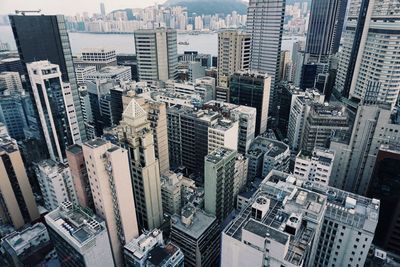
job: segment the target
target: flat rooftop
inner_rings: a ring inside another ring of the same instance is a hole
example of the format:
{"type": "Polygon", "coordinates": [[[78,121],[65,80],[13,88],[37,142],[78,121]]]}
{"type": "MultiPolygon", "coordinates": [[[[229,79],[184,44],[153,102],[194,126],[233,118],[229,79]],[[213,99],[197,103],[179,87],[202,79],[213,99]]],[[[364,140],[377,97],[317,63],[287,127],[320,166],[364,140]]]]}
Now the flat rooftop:
{"type": "Polygon", "coordinates": [[[216,218],[215,216],[206,214],[204,211],[198,209],[194,215],[192,223],[188,226],[182,223],[181,218],[181,216],[175,215],[172,216],[172,227],[190,236],[195,239],[197,239],[215,222],[216,218]]]}
{"type": "Polygon", "coordinates": [[[31,244],[33,240],[44,232],[47,232],[45,225],[41,223],[37,223],[30,227],[23,230],[24,231],[18,232],[14,232],[10,234],[3,238],[3,241],[8,243],[13,250],[19,254],[18,252],[23,252],[26,248],[32,246],[36,246],[31,244]]]}
{"type": "Polygon", "coordinates": [[[93,139],[89,141],[85,142],[85,146],[86,145],[92,148],[96,148],[103,145],[107,144],[107,141],[104,140],[100,138],[95,138],[97,139],[93,139]]]}
{"type": "Polygon", "coordinates": [[[67,148],[67,151],[71,152],[73,154],[77,154],[82,153],[82,147],[80,145],[76,144],[74,144],[67,148]]]}
{"type": "Polygon", "coordinates": [[[208,162],[214,163],[215,164],[235,153],[235,151],[227,148],[221,147],[219,148],[218,148],[206,156],[205,159],[208,162]]]}
{"type": "Polygon", "coordinates": [[[271,157],[275,157],[283,153],[288,150],[289,150],[289,147],[284,143],[279,141],[264,137],[260,136],[253,140],[253,141],[247,153],[249,155],[254,156],[258,156],[261,154],[266,154],[271,157]]]}

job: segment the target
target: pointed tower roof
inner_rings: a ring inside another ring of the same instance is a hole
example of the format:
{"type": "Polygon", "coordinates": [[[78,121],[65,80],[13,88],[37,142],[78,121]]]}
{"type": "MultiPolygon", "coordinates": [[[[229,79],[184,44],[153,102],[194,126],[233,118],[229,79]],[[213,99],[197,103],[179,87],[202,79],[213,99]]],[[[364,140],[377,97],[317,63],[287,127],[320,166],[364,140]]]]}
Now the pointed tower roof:
{"type": "Polygon", "coordinates": [[[144,117],[147,118],[147,114],[145,110],[133,99],[131,101],[123,113],[123,117],[127,117],[129,118],[136,119],[144,117]]]}

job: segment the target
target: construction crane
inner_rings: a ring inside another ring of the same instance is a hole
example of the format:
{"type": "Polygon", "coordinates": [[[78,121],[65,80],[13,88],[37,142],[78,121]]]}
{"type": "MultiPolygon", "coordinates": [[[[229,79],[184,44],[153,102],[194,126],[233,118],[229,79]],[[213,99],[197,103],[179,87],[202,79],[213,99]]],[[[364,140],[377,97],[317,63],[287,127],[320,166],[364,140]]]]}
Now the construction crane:
{"type": "Polygon", "coordinates": [[[15,13],[18,14],[22,14],[24,17],[25,13],[40,13],[41,11],[41,9],[37,10],[15,10],[15,13]]]}

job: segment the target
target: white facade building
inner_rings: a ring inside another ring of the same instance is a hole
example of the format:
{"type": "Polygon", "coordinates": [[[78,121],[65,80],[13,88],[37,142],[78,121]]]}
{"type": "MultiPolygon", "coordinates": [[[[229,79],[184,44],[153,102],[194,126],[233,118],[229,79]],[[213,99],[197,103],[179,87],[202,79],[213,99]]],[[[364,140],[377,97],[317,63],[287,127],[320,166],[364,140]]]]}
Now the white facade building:
{"type": "Polygon", "coordinates": [[[56,209],[61,203],[65,201],[69,201],[76,204],[77,202],[77,198],[70,170],[68,166],[49,159],[48,160],[44,160],[38,163],[36,167],[36,174],[42,194],[44,200],[45,208],[50,211],[56,209]]]}
{"type": "Polygon", "coordinates": [[[86,78],[87,76],[92,74],[96,72],[96,67],[94,66],[84,66],[82,67],[75,67],[75,72],[77,83],[78,85],[82,85],[85,84],[86,78]]]}
{"type": "Polygon", "coordinates": [[[332,171],[333,164],[335,152],[331,150],[318,148],[314,148],[313,153],[307,153],[300,151],[297,156],[295,161],[294,174],[295,177],[301,180],[307,181],[312,181],[326,186],[331,183],[329,181],[332,171]]]}
{"type": "Polygon", "coordinates": [[[23,91],[22,83],[21,80],[20,76],[18,72],[1,72],[0,75],[0,87],[2,90],[6,90],[11,92],[18,91],[23,91]]]}
{"type": "Polygon", "coordinates": [[[218,148],[223,147],[231,149],[236,151],[238,144],[238,122],[236,121],[234,122],[227,119],[222,119],[216,124],[208,128],[208,153],[212,152],[218,148]]]}

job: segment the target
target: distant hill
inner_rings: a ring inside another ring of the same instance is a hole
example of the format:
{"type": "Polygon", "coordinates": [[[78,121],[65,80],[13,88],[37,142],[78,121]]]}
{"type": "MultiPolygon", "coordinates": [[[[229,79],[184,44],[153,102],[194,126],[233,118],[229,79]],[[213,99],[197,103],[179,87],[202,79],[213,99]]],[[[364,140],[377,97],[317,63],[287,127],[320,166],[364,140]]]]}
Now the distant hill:
{"type": "Polygon", "coordinates": [[[231,13],[232,11],[236,11],[240,14],[247,14],[247,8],[248,4],[240,0],[168,0],[162,5],[167,6],[178,6],[176,5],[187,7],[190,17],[193,13],[200,15],[204,14],[205,15],[212,15],[217,13],[226,15],[231,13]]]}

